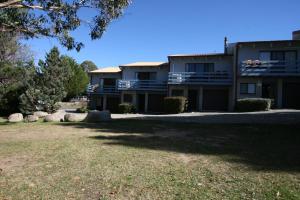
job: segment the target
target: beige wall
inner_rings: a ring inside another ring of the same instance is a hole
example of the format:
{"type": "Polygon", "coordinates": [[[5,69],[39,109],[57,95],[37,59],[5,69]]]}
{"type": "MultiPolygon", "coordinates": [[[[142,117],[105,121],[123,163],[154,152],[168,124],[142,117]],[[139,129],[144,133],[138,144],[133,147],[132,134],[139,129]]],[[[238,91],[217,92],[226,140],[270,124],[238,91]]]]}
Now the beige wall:
{"type": "Polygon", "coordinates": [[[157,72],[157,80],[160,81],[167,81],[168,79],[169,66],[167,64],[166,66],[158,67],[123,67],[122,75],[122,79],[125,80],[136,80],[136,72],[157,72]]]}
{"type": "Polygon", "coordinates": [[[186,64],[189,63],[214,63],[215,65],[215,71],[226,71],[232,74],[233,70],[233,57],[229,56],[223,57],[225,56],[215,56],[211,57],[170,57],[170,72],[185,72],[186,64]]]}
{"type": "Polygon", "coordinates": [[[90,81],[92,85],[99,84],[100,84],[100,80],[106,78],[110,78],[121,79],[121,73],[95,73],[93,74],[89,74],[90,81]]]}
{"type": "Polygon", "coordinates": [[[236,85],[237,91],[237,99],[246,98],[260,98],[262,95],[262,78],[256,77],[239,77],[237,81],[237,87],[236,85]],[[256,94],[240,94],[240,84],[242,83],[255,83],[256,85],[256,94]]]}
{"type": "Polygon", "coordinates": [[[252,60],[259,60],[261,50],[262,51],[286,51],[293,50],[297,51],[298,57],[298,61],[300,57],[300,46],[295,44],[290,43],[292,42],[288,42],[276,43],[269,42],[267,43],[262,43],[240,44],[238,50],[239,48],[238,55],[238,64],[240,65],[243,61],[252,60]]]}

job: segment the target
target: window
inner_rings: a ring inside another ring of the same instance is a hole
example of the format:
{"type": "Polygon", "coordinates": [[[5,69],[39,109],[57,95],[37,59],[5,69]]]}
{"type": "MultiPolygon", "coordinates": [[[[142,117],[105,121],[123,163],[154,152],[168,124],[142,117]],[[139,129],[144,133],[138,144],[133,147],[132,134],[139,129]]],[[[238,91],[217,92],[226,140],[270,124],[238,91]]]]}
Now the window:
{"type": "Polygon", "coordinates": [[[283,51],[274,51],[272,52],[271,53],[271,60],[281,61],[285,60],[285,52],[283,51]]]}
{"type": "Polygon", "coordinates": [[[241,83],[240,86],[240,94],[256,94],[256,84],[254,83],[241,83]]]}
{"type": "Polygon", "coordinates": [[[186,66],[186,72],[214,72],[214,63],[187,63],[186,66]]]}
{"type": "Polygon", "coordinates": [[[136,74],[136,78],[139,80],[156,80],[156,74],[158,73],[154,72],[137,72],[136,74]]]}
{"type": "Polygon", "coordinates": [[[271,53],[269,52],[260,52],[259,60],[263,61],[267,61],[271,60],[271,53]]]}
{"type": "Polygon", "coordinates": [[[271,60],[278,61],[284,61],[295,62],[297,59],[297,52],[295,51],[261,51],[260,54],[259,59],[263,61],[267,61],[271,60]]]}
{"type": "Polygon", "coordinates": [[[116,79],[110,78],[107,78],[103,79],[103,85],[106,86],[115,86],[116,84],[116,79]]]}
{"type": "Polygon", "coordinates": [[[175,89],[176,90],[172,90],[171,95],[172,96],[184,96],[184,94],[183,90],[175,89]]]}
{"type": "Polygon", "coordinates": [[[124,99],[122,100],[126,103],[132,103],[132,98],[133,100],[132,94],[124,94],[124,99]]]}

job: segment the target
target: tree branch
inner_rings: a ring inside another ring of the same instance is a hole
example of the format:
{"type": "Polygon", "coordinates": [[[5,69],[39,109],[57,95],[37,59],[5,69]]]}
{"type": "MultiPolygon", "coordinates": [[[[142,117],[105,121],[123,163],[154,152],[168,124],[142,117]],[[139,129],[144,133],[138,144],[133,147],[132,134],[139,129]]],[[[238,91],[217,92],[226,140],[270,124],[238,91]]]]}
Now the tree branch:
{"type": "Polygon", "coordinates": [[[8,0],[8,1],[1,3],[0,4],[0,8],[7,8],[11,6],[22,2],[22,0],[8,0]]]}

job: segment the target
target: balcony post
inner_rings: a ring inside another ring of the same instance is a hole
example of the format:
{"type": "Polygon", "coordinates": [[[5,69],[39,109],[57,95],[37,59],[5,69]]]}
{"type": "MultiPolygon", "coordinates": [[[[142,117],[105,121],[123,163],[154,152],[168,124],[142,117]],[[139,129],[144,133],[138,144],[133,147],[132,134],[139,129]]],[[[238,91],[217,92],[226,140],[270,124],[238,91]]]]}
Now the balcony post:
{"type": "Polygon", "coordinates": [[[146,91],[145,96],[145,108],[144,112],[147,113],[148,111],[148,94],[146,91]]]}
{"type": "Polygon", "coordinates": [[[199,103],[198,101],[199,104],[198,106],[199,108],[198,107],[199,111],[203,111],[203,87],[200,87],[199,90],[199,95],[198,93],[199,97],[199,103]]]}
{"type": "Polygon", "coordinates": [[[277,82],[277,108],[282,108],[282,104],[283,90],[283,80],[281,79],[280,78],[277,82]]]}
{"type": "Polygon", "coordinates": [[[105,94],[103,97],[103,110],[106,110],[107,104],[107,96],[105,94]]]}

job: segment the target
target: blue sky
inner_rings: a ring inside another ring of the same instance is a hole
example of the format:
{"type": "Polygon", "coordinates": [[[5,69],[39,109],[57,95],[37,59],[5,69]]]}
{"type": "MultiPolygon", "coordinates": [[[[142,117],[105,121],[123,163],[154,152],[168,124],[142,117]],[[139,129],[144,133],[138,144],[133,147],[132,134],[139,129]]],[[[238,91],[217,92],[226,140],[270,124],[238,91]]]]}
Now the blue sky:
{"type": "MultiPolygon", "coordinates": [[[[300,29],[300,16],[299,12],[300,4],[300,0],[183,0],[133,0],[133,4],[127,9],[124,16],[111,24],[107,31],[101,39],[92,41],[89,36],[87,27],[82,27],[73,33],[77,40],[82,42],[86,45],[80,52],[72,51],[68,51],[59,45],[55,40],[46,38],[29,40],[25,42],[30,45],[34,53],[36,60],[44,58],[45,54],[55,45],[60,48],[61,53],[69,55],[76,59],[80,63],[85,60],[92,60],[98,67],[115,66],[128,63],[140,61],[167,61],[167,55],[181,53],[205,53],[222,52],[224,36],[227,36],[230,42],[258,40],[267,40],[290,39],[292,31],[300,29]]],[[[87,17],[89,12],[83,11],[82,16],[87,17]]]]}

